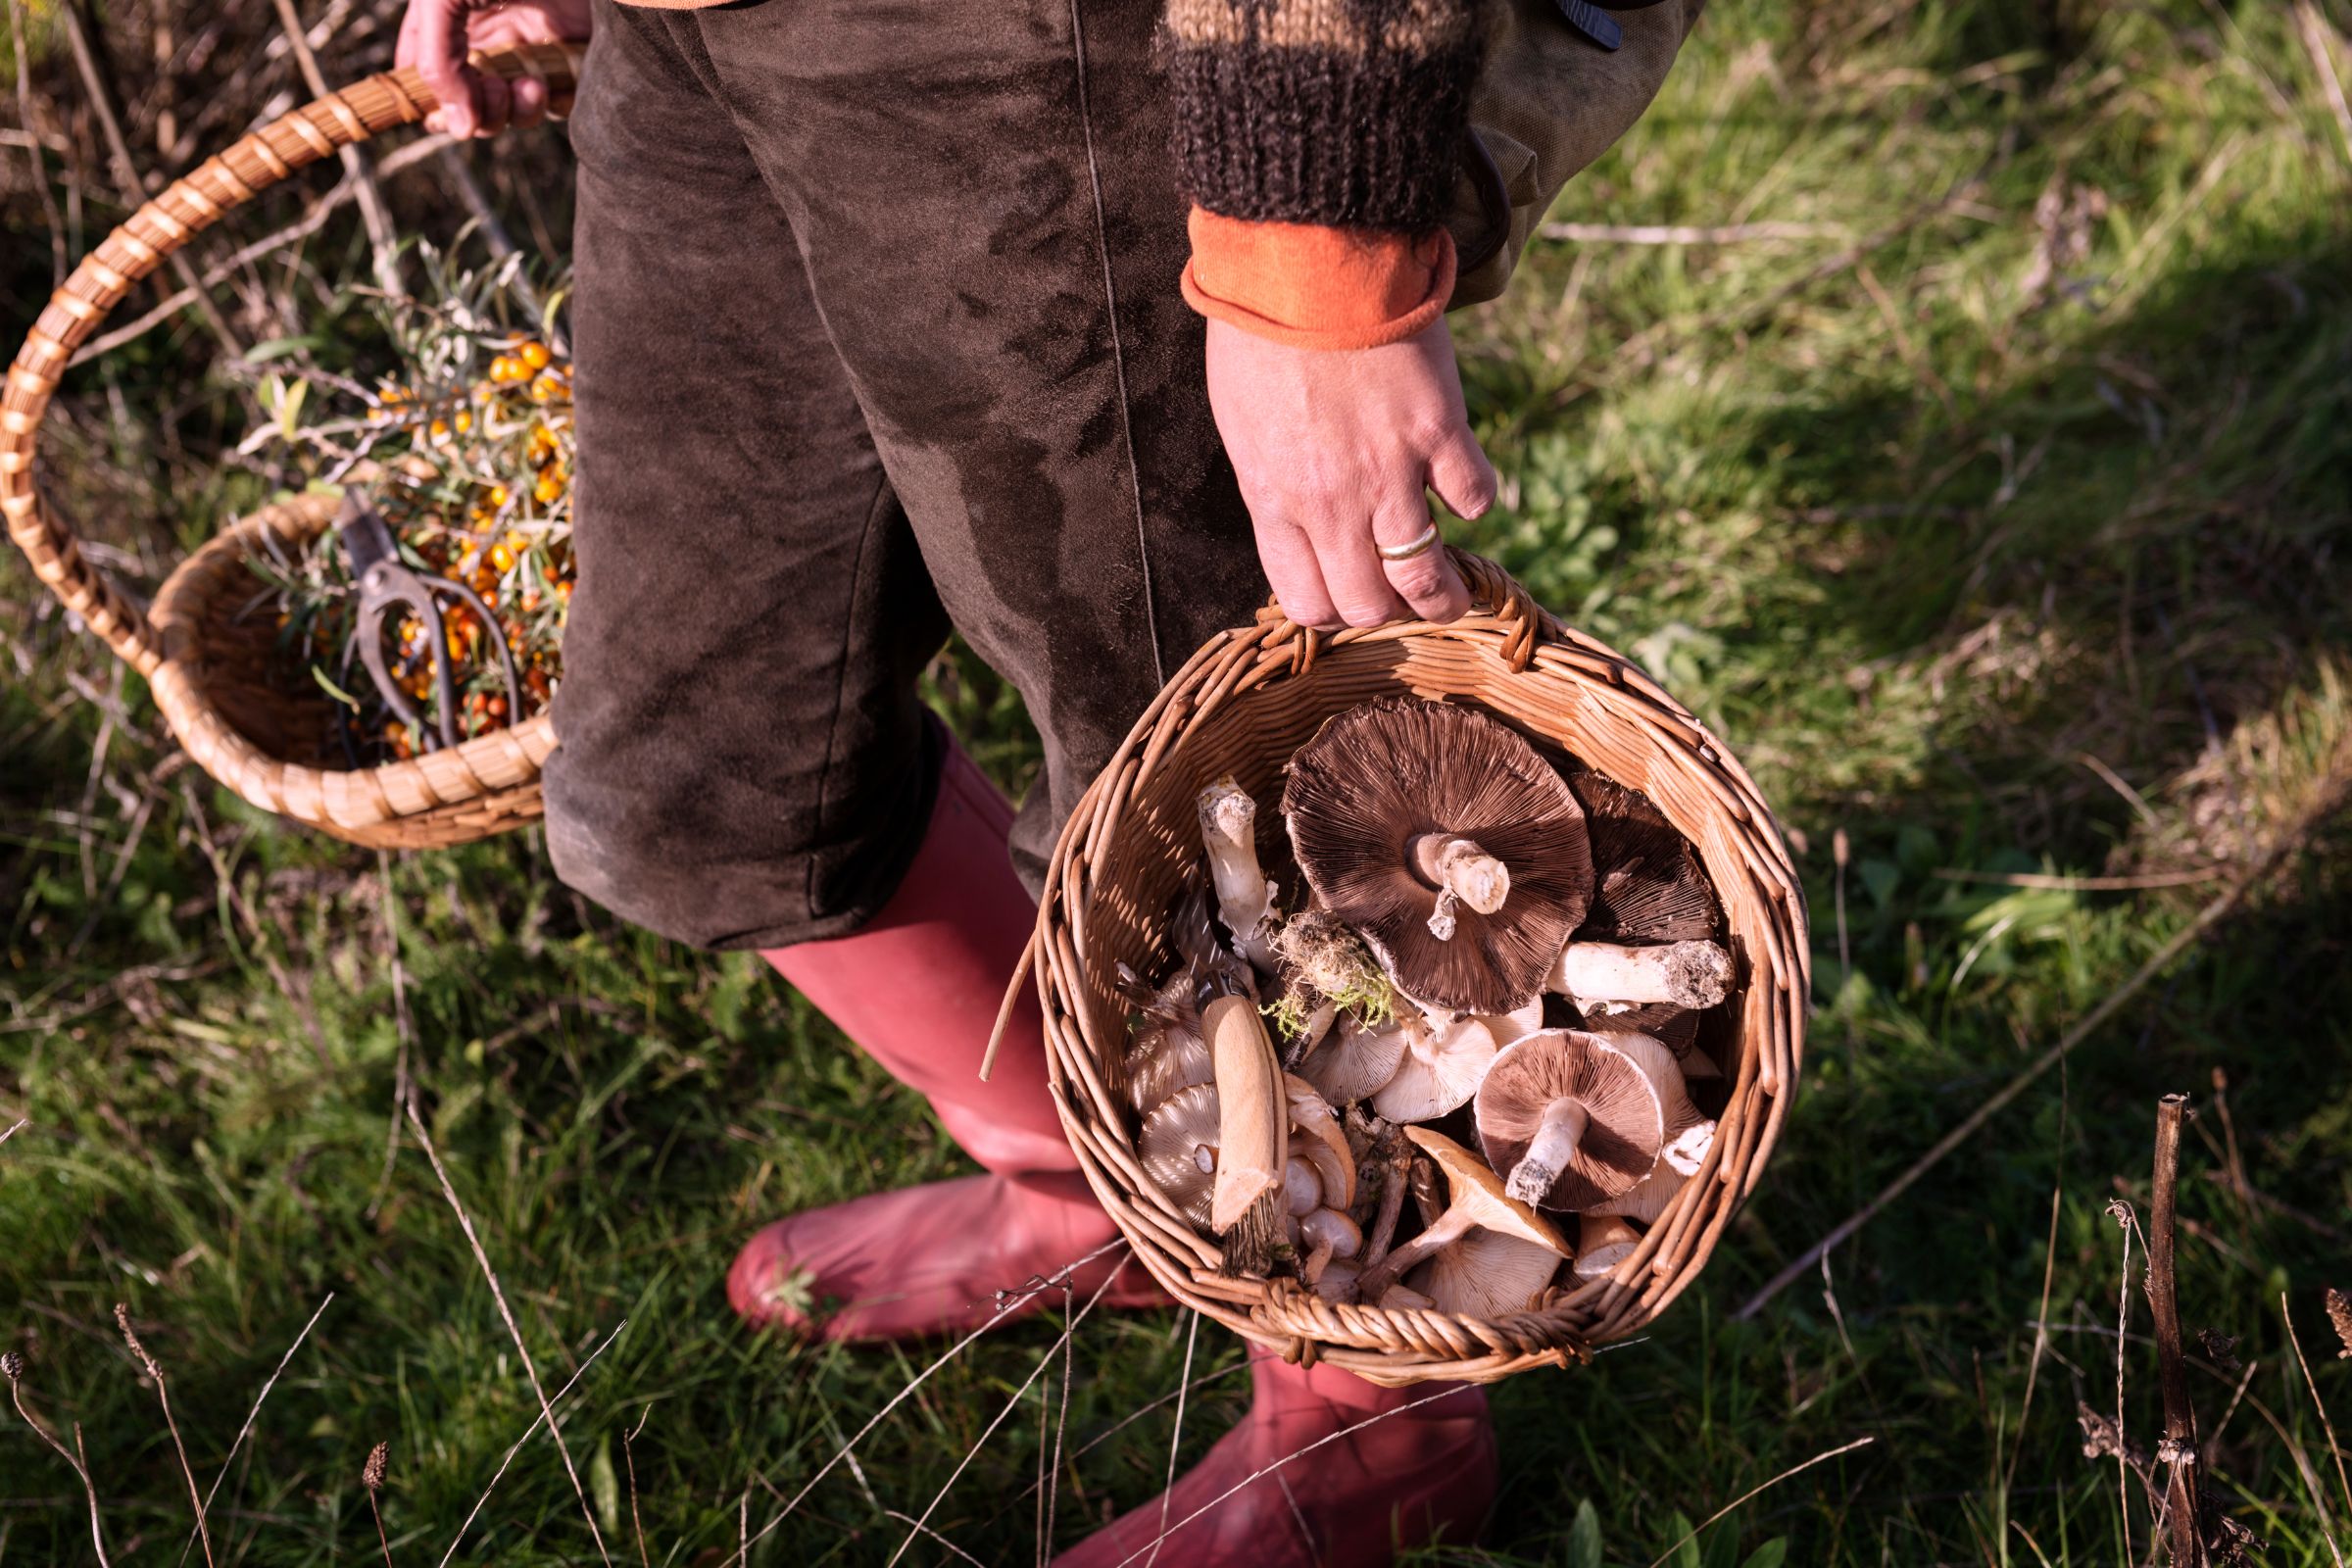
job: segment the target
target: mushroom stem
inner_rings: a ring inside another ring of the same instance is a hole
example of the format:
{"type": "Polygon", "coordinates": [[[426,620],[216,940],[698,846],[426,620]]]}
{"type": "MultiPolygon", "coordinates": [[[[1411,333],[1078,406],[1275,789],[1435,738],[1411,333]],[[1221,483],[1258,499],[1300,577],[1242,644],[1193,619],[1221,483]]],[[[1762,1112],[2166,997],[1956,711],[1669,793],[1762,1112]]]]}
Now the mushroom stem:
{"type": "Polygon", "coordinates": [[[1696,1009],[1714,1006],[1725,999],[1734,976],[1730,954],[1713,942],[1686,941],[1651,947],[1628,947],[1596,942],[1570,942],[1544,983],[1546,990],[1582,1001],[1667,1004],[1696,1009]]]}
{"type": "Polygon", "coordinates": [[[1389,1252],[1401,1212],[1408,1183],[1409,1157],[1400,1156],[1388,1162],[1380,1199],[1380,1203],[1369,1239],[1361,1255],[1367,1269],[1381,1262],[1389,1252]]]}
{"type": "Polygon", "coordinates": [[[1550,1101],[1523,1156],[1508,1175],[1505,1191],[1510,1198],[1532,1205],[1543,1202],[1575,1152],[1590,1122],[1590,1113],[1582,1101],[1564,1098],[1550,1101]]]}
{"type": "Polygon", "coordinates": [[[1272,913],[1277,888],[1261,871],[1254,840],[1255,802],[1229,775],[1205,787],[1196,799],[1197,812],[1218,905],[1219,917],[1231,935],[1237,950],[1262,972],[1272,973],[1276,961],[1265,929],[1272,913]]]}
{"type": "Polygon", "coordinates": [[[1429,931],[1441,941],[1450,940],[1456,927],[1455,906],[1457,902],[1484,915],[1499,911],[1510,893],[1508,868],[1471,839],[1440,832],[1417,835],[1407,844],[1407,856],[1419,877],[1439,890],[1438,902],[1428,921],[1429,931]]]}
{"type": "Polygon", "coordinates": [[[1476,1227],[1470,1213],[1459,1204],[1450,1207],[1417,1236],[1391,1250],[1381,1261],[1366,1268],[1359,1277],[1359,1291],[1364,1298],[1376,1300],[1405,1272],[1423,1259],[1476,1227]]]}

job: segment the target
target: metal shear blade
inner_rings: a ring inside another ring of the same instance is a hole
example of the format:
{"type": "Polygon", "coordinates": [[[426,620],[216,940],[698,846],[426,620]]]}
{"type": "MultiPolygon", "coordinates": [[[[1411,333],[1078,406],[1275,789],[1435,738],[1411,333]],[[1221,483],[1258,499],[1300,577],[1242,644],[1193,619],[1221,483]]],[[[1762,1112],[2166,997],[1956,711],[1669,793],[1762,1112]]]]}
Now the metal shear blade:
{"type": "Polygon", "coordinates": [[[472,587],[448,577],[422,575],[401,563],[391,528],[357,487],[346,490],[335,523],[357,586],[357,613],[352,640],[380,697],[426,751],[459,745],[453,663],[437,596],[447,596],[478,616],[500,662],[511,715],[520,713],[520,689],[513,657],[499,622],[472,587]],[[386,664],[383,646],[387,630],[404,611],[415,615],[423,627],[432,659],[437,733],[426,731],[422,718],[386,664]]]}

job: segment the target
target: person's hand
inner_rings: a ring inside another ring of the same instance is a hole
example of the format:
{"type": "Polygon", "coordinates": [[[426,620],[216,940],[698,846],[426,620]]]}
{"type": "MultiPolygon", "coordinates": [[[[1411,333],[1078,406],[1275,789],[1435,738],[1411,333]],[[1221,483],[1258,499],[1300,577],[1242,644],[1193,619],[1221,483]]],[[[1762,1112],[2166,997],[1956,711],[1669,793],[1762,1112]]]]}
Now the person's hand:
{"type": "Polygon", "coordinates": [[[1469,609],[1469,593],[1441,545],[1401,561],[1382,559],[1379,547],[1408,547],[1431,527],[1428,489],[1462,518],[1479,516],[1494,500],[1496,478],[1467,422],[1459,374],[1447,327],[1443,318],[1409,340],[1374,349],[1338,351],[1287,347],[1212,318],[1207,324],[1207,384],[1212,410],[1252,519],[1261,563],[1286,615],[1298,624],[1325,629],[1375,625],[1410,614],[1435,621],[1452,620],[1469,609]]]}
{"type": "Polygon", "coordinates": [[[589,0],[409,0],[396,49],[396,65],[416,67],[442,105],[424,121],[427,127],[460,137],[492,135],[510,124],[526,128],[544,120],[547,110],[546,84],[530,77],[508,81],[466,65],[467,52],[512,44],[586,40],[591,26],[589,0]]]}

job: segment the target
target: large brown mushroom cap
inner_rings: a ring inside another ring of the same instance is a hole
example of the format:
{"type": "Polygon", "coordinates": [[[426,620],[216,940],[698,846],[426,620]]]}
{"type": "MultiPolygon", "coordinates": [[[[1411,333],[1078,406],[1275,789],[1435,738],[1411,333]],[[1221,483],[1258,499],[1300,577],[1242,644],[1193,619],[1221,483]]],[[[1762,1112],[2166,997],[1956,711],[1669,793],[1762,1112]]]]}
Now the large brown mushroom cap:
{"type": "Polygon", "coordinates": [[[1529,1309],[1550,1283],[1563,1259],[1549,1248],[1497,1232],[1476,1229],[1439,1250],[1407,1277],[1407,1285],[1429,1298],[1437,1309],[1473,1318],[1490,1320],[1529,1309]]]}
{"type": "MultiPolygon", "coordinates": [[[[1494,1171],[1510,1174],[1528,1154],[1550,1107],[1557,1102],[1574,1102],[1584,1118],[1569,1157],[1559,1165],[1539,1204],[1561,1212],[1585,1209],[1629,1191],[1652,1171],[1668,1134],[1666,1095],[1647,1062],[1623,1050],[1618,1040],[1580,1031],[1549,1030],[1528,1036],[1496,1054],[1476,1097],[1475,1114],[1483,1146],[1494,1171]]],[[[1665,1048],[1642,1042],[1663,1056],[1665,1048]]]]}
{"type": "Polygon", "coordinates": [[[1579,936],[1589,940],[1650,943],[1712,939],[1718,932],[1719,912],[1711,886],[1693,849],[1646,796],[1590,768],[1570,775],[1567,783],[1586,812],[1596,885],[1579,936]]]}
{"type": "Polygon", "coordinates": [[[1485,1014],[1507,1014],[1539,995],[1546,971],[1586,914],[1594,880],[1583,809],[1559,773],[1523,738],[1493,717],[1463,707],[1406,699],[1365,704],[1332,718],[1293,759],[1282,805],[1298,868],[1325,909],[1361,933],[1400,990],[1435,1008],[1485,1014]],[[1441,890],[1419,866],[1414,846],[1431,838],[1470,841],[1508,874],[1499,906],[1484,911],[1471,901],[1449,904],[1453,934],[1442,940],[1432,929],[1433,914],[1443,920],[1441,890]]]}

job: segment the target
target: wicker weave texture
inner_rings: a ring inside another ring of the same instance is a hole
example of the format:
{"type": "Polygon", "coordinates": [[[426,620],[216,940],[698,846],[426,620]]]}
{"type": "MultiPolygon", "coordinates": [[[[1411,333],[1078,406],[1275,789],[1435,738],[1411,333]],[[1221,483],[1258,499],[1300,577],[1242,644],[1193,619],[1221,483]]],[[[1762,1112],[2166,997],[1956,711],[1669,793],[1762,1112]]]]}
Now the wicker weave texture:
{"type": "Polygon", "coordinates": [[[1489,561],[1454,553],[1482,608],[1449,626],[1417,622],[1322,635],[1272,613],[1207,643],[1169,683],[1094,783],[1053,856],[1032,950],[1058,1110],[1088,1180],[1151,1273],[1180,1300],[1295,1360],[1323,1360],[1390,1386],[1440,1378],[1478,1382],[1583,1359],[1591,1346],[1640,1330],[1690,1284],[1763,1168],[1797,1079],[1811,980],[1802,890],[1770,810],[1742,766],[1687,711],[1624,658],[1541,612],[1518,584],[1489,561]],[[1157,974],[1170,962],[1159,929],[1165,908],[1200,855],[1194,800],[1201,786],[1228,772],[1262,802],[1277,798],[1283,761],[1332,714],[1368,700],[1403,695],[1469,703],[1504,720],[1555,755],[1562,750],[1649,796],[1696,849],[1723,904],[1739,975],[1720,1080],[1692,1086],[1720,1118],[1706,1162],[1630,1256],[1606,1278],[1551,1292],[1536,1309],[1497,1321],[1324,1301],[1296,1284],[1220,1278],[1217,1251],[1145,1177],[1110,1072],[1127,1047],[1126,1007],[1107,982],[1119,961],[1157,974]]]}
{"type": "MultiPolygon", "coordinates": [[[[420,122],[437,103],[413,69],[372,75],[290,112],[246,136],[150,200],[82,259],[37,318],[0,386],[0,515],[41,581],[129,664],[150,679],[165,719],[193,759],[247,801],[360,843],[386,848],[421,848],[474,839],[538,815],[538,769],[556,742],[545,716],[409,761],[357,771],[333,768],[276,711],[288,699],[271,689],[241,617],[254,586],[243,553],[267,531],[307,544],[326,523],[310,504],[273,508],[232,526],[178,567],[160,593],[153,615],[93,566],[36,483],[37,437],[52,399],[73,356],[137,282],[231,210],[303,168],[386,129],[420,122]]],[[[525,45],[480,54],[473,63],[510,79],[530,74],[548,83],[551,114],[567,113],[576,85],[581,51],[573,45],[525,45]]]]}

